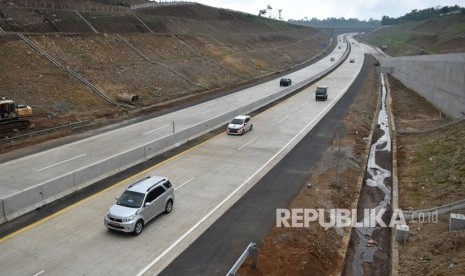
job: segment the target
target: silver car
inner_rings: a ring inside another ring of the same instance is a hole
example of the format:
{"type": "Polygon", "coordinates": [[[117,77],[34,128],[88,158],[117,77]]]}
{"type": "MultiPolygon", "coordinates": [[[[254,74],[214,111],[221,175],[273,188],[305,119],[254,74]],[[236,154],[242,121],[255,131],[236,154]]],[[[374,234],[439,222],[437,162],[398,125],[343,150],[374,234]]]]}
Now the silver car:
{"type": "Polygon", "coordinates": [[[154,176],[150,176],[129,186],[117,200],[116,204],[110,208],[104,219],[104,223],[107,228],[118,231],[127,232],[131,232],[135,235],[139,235],[147,223],[158,215],[163,212],[168,213],[172,211],[174,200],[174,190],[170,182],[166,177],[154,176]]]}

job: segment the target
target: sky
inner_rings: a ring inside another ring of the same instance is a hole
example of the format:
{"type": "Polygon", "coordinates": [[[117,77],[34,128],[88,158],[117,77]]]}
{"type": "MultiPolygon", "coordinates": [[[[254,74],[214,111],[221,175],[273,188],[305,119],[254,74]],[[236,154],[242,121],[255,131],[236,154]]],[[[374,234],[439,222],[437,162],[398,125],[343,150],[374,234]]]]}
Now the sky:
{"type": "MultiPolygon", "coordinates": [[[[283,0],[191,0],[191,1],[219,8],[223,8],[258,15],[259,11],[267,8],[268,4],[271,8],[270,12],[273,18],[279,19],[278,10],[281,10],[281,19],[286,20],[293,19],[297,20],[306,18],[310,19],[314,17],[320,19],[325,19],[331,17],[339,18],[344,17],[345,19],[352,18],[356,18],[360,20],[368,20],[371,18],[381,20],[382,16],[386,15],[392,18],[396,18],[406,14],[415,9],[419,10],[427,8],[460,5],[458,6],[465,7],[465,0],[283,0]]],[[[265,16],[269,16],[268,12],[265,16]]]]}

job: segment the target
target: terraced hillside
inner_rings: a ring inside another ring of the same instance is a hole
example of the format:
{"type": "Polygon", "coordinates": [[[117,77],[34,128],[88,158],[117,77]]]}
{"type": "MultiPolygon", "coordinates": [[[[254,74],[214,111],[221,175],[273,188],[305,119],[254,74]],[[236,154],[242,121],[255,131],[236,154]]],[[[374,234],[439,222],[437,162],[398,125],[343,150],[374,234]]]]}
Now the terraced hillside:
{"type": "Polygon", "coordinates": [[[242,84],[251,82],[265,76],[291,68],[314,59],[331,45],[327,34],[314,29],[227,10],[213,8],[193,3],[129,11],[128,5],[145,1],[116,1],[124,6],[115,6],[109,1],[73,1],[67,5],[59,1],[0,1],[0,26],[4,31],[0,36],[0,95],[31,106],[34,112],[35,130],[82,120],[92,120],[103,117],[113,117],[126,114],[131,110],[155,105],[197,94],[213,93],[242,84]],[[70,74],[70,69],[76,72],[102,93],[110,98],[113,103],[104,100],[70,74]],[[124,93],[138,96],[140,100],[131,107],[116,105],[116,99],[124,93]],[[28,44],[16,32],[24,33],[25,38],[53,58],[57,66],[28,44]]]}
{"type": "Polygon", "coordinates": [[[387,45],[387,53],[392,56],[403,56],[427,54],[437,54],[458,53],[465,52],[465,14],[452,14],[454,15],[445,16],[425,21],[411,22],[399,25],[387,26],[361,36],[362,40],[381,48],[387,45]]]}

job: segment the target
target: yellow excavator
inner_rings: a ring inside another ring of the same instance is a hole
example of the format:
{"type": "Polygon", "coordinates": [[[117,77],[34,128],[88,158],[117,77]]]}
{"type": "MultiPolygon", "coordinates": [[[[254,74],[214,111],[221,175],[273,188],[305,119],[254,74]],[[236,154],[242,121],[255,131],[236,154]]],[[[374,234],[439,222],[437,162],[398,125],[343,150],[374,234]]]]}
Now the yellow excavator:
{"type": "Polygon", "coordinates": [[[24,129],[29,127],[30,123],[28,117],[32,117],[32,108],[26,105],[21,104],[17,104],[12,100],[8,99],[4,97],[0,97],[0,132],[5,132],[16,129],[24,129]]]}

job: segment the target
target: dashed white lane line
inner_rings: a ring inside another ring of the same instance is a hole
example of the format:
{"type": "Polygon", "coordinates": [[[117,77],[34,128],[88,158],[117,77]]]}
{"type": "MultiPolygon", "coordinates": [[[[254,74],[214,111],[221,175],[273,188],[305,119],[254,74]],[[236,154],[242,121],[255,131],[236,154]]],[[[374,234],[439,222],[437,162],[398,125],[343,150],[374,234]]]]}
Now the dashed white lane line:
{"type": "Polygon", "coordinates": [[[228,201],[240,190],[252,179],[258,174],[267,166],[290,145],[309,127],[324,113],[331,107],[328,105],[312,120],[306,125],[286,144],[277,152],[264,164],[257,170],[246,180],[227,196],[217,205],[212,209],[203,217],[183,234],[151,262],[141,271],[136,276],[141,276],[144,274],[163,258],[172,250],[209,218],[228,201]]]}
{"type": "Polygon", "coordinates": [[[73,157],[63,161],[56,163],[40,169],[36,170],[38,172],[51,168],[64,163],[80,158],[87,155],[88,154],[81,154],[81,155],[73,157]]]}
{"type": "Polygon", "coordinates": [[[155,132],[164,128],[166,128],[170,126],[168,123],[167,125],[165,125],[161,127],[148,131],[143,133],[143,135],[149,134],[155,132]]]}
{"type": "Polygon", "coordinates": [[[191,178],[183,183],[179,186],[174,189],[175,190],[176,190],[187,184],[196,178],[194,177],[191,178]]]}
{"type": "Polygon", "coordinates": [[[37,273],[32,276],[38,276],[45,272],[45,270],[42,270],[37,273]]]}
{"type": "Polygon", "coordinates": [[[250,141],[239,148],[240,151],[242,149],[257,139],[259,137],[256,137],[254,138],[250,141]]]}
{"type": "Polygon", "coordinates": [[[290,115],[288,115],[286,116],[277,123],[279,124],[281,123],[290,117],[290,115]]]}

